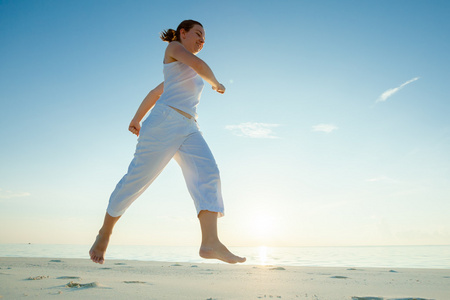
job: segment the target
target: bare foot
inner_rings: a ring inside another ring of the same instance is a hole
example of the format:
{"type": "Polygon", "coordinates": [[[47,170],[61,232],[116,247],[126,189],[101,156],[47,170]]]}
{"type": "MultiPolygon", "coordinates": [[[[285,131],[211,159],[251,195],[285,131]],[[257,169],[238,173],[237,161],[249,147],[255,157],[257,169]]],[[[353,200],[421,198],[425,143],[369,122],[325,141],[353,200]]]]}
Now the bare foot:
{"type": "Polygon", "coordinates": [[[104,255],[106,251],[109,242],[110,236],[111,235],[104,235],[101,234],[97,235],[96,240],[90,250],[89,253],[92,261],[96,263],[103,264],[104,262],[104,255]]]}
{"type": "Polygon", "coordinates": [[[246,258],[237,256],[230,252],[222,243],[218,242],[217,242],[213,244],[201,245],[200,249],[199,254],[202,258],[209,259],[218,259],[225,262],[232,264],[238,263],[242,263],[246,261],[246,258]]]}

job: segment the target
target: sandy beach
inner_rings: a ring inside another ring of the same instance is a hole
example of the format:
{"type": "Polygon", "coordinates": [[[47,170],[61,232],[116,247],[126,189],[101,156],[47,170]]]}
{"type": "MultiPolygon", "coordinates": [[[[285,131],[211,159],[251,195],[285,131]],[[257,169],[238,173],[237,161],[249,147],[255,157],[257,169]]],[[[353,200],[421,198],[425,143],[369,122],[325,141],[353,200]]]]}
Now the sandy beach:
{"type": "Polygon", "coordinates": [[[402,269],[368,268],[306,267],[241,265],[176,263],[177,262],[151,262],[123,260],[109,260],[103,265],[95,264],[86,259],[14,258],[0,258],[0,296],[4,299],[34,298],[49,299],[206,299],[347,299],[355,300],[411,299],[450,299],[450,270],[442,269],[402,269]]]}

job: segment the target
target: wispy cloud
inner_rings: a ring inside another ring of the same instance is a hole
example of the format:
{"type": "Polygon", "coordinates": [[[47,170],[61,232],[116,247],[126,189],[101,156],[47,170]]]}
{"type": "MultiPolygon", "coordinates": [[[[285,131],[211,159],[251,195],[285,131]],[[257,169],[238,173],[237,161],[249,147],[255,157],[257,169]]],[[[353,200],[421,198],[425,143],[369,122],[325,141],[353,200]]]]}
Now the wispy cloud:
{"type": "Polygon", "coordinates": [[[259,123],[251,122],[245,122],[247,123],[242,123],[238,125],[227,125],[225,128],[228,130],[232,131],[232,133],[238,136],[248,137],[253,138],[278,138],[274,133],[272,129],[273,128],[280,126],[280,124],[259,123]]]}
{"type": "Polygon", "coordinates": [[[0,189],[0,199],[9,199],[13,198],[26,197],[31,195],[30,193],[26,192],[16,192],[0,189]]]}
{"type": "Polygon", "coordinates": [[[398,87],[389,89],[382,93],[378,99],[377,98],[376,103],[385,101],[394,94],[407,85],[419,79],[419,77],[416,77],[412,79],[408,81],[407,81],[399,86],[398,87]]]}
{"type": "Polygon", "coordinates": [[[338,127],[332,124],[320,124],[312,126],[313,131],[316,131],[329,133],[333,131],[338,129],[338,127]]]}

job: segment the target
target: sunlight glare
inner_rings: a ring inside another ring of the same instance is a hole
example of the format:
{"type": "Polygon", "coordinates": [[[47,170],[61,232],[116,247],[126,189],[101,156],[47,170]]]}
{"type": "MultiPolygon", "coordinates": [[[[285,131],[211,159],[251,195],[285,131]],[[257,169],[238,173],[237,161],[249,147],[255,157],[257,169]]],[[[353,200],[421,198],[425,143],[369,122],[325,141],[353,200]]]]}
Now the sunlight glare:
{"type": "Polygon", "coordinates": [[[266,265],[267,263],[267,247],[265,246],[261,246],[258,248],[259,256],[259,260],[261,265],[266,265]]]}

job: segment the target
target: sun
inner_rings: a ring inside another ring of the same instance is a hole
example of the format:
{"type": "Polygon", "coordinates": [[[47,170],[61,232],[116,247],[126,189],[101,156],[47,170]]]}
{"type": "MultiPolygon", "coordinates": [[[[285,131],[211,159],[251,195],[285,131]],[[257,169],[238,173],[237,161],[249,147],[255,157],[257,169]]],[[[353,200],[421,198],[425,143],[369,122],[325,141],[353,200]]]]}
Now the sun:
{"type": "Polygon", "coordinates": [[[250,219],[250,225],[249,227],[251,231],[251,234],[255,237],[262,240],[267,241],[274,237],[275,235],[275,219],[274,217],[267,214],[256,214],[255,216],[250,219]]]}

